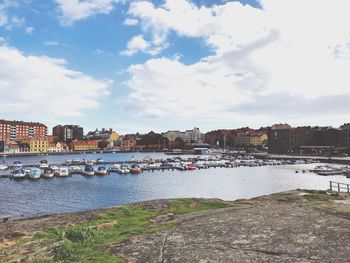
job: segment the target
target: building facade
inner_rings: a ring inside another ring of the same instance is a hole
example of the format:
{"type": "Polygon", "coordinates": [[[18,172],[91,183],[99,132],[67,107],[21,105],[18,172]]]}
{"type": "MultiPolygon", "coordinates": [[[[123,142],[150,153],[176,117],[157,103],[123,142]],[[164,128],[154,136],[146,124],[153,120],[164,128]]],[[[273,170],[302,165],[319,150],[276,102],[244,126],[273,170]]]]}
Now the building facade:
{"type": "Polygon", "coordinates": [[[48,141],[47,137],[34,137],[36,138],[32,138],[29,140],[30,152],[37,153],[44,153],[48,152],[48,141]]]}
{"type": "Polygon", "coordinates": [[[11,142],[25,140],[35,137],[46,137],[47,135],[47,126],[41,123],[33,122],[12,121],[4,120],[0,120],[0,140],[7,142],[11,142]]]}
{"type": "Polygon", "coordinates": [[[71,142],[71,149],[74,151],[84,151],[97,150],[98,148],[98,141],[96,140],[75,140],[71,142]]]}
{"type": "Polygon", "coordinates": [[[61,126],[63,125],[58,125],[54,127],[53,126],[52,135],[58,137],[59,142],[60,141],[64,141],[81,140],[84,138],[84,132],[83,128],[77,125],[67,125],[61,126]]]}

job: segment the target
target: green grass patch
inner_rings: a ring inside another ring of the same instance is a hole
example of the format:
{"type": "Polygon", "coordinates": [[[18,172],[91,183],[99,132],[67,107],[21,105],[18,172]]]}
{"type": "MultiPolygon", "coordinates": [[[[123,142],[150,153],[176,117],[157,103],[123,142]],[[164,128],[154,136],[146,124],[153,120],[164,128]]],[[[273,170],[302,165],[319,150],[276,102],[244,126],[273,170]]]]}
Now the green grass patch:
{"type": "Polygon", "coordinates": [[[315,193],[311,194],[308,194],[304,195],[304,197],[307,201],[312,202],[328,202],[336,199],[335,198],[335,197],[331,195],[315,193]]]}
{"type": "Polygon", "coordinates": [[[110,262],[117,263],[126,262],[123,258],[110,254],[108,250],[108,246],[123,242],[137,235],[146,234],[168,230],[174,228],[177,223],[176,221],[170,221],[165,223],[151,224],[150,220],[161,214],[169,213],[182,214],[204,210],[221,208],[229,206],[228,204],[213,200],[176,199],[172,201],[169,209],[161,211],[151,211],[142,206],[136,206],[136,205],[120,207],[93,217],[92,219],[79,225],[63,228],[55,228],[47,229],[43,232],[36,235],[34,239],[44,240],[52,244],[58,244],[54,252],[53,260],[56,262],[110,262]]]}
{"type": "Polygon", "coordinates": [[[232,205],[225,203],[224,203],[220,201],[211,200],[191,199],[176,199],[171,202],[170,208],[168,212],[176,214],[184,214],[188,213],[201,211],[206,210],[224,208],[232,205]]]}

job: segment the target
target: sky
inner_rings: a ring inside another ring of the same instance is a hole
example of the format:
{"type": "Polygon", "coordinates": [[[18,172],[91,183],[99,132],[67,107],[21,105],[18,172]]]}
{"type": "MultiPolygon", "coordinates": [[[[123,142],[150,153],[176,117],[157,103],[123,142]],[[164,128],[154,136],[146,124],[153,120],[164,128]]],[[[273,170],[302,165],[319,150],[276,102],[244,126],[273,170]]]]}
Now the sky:
{"type": "Polygon", "coordinates": [[[350,0],[257,0],[232,1],[216,0],[152,0],[0,0],[0,117],[5,119],[43,122],[50,127],[59,124],[80,124],[86,131],[104,127],[113,129],[122,134],[137,132],[183,130],[198,126],[202,131],[249,126],[255,128],[285,122],[294,126],[307,125],[339,126],[350,121],[350,45],[350,0]]]}

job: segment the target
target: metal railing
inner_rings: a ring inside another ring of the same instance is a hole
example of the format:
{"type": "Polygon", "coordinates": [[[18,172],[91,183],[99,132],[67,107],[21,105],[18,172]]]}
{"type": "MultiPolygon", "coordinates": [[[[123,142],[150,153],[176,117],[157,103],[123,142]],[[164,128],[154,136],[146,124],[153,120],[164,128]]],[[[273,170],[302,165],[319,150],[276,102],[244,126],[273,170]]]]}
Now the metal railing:
{"type": "Polygon", "coordinates": [[[341,183],[332,181],[330,181],[330,190],[333,191],[342,192],[346,192],[350,193],[350,184],[341,183]]]}

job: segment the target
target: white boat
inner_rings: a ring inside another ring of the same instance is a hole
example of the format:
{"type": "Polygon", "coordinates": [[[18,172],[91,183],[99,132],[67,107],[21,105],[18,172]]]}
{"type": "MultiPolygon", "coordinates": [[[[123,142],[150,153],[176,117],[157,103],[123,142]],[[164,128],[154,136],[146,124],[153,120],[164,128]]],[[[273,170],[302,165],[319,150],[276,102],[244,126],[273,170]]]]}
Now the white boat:
{"type": "Polygon", "coordinates": [[[91,166],[94,165],[94,161],[92,160],[87,160],[86,162],[86,166],[87,165],[91,166]]]}
{"type": "Polygon", "coordinates": [[[70,168],[70,172],[73,174],[79,174],[83,171],[82,170],[80,166],[71,166],[70,168]]]}
{"type": "Polygon", "coordinates": [[[50,165],[49,168],[51,168],[51,169],[55,171],[53,172],[58,172],[59,168],[59,166],[57,165],[50,165]]]}
{"type": "Polygon", "coordinates": [[[41,160],[39,164],[39,167],[43,169],[46,168],[50,167],[49,166],[48,161],[46,160],[41,160]]]}
{"type": "Polygon", "coordinates": [[[10,177],[14,179],[25,179],[26,175],[26,172],[22,169],[15,169],[11,174],[11,176],[10,177]]]}
{"type": "Polygon", "coordinates": [[[88,165],[86,165],[82,173],[84,175],[90,176],[95,175],[95,171],[93,167],[94,166],[88,165]]]}
{"type": "Polygon", "coordinates": [[[125,174],[130,173],[130,169],[126,166],[120,166],[120,168],[116,171],[121,174],[125,174]]]}
{"type": "Polygon", "coordinates": [[[60,177],[66,177],[70,176],[69,169],[66,167],[60,167],[56,173],[57,176],[60,177]]]}
{"type": "Polygon", "coordinates": [[[113,164],[109,169],[110,172],[118,172],[119,168],[120,170],[120,165],[118,164],[113,164]]]}
{"type": "Polygon", "coordinates": [[[0,170],[5,170],[9,169],[9,167],[7,163],[6,162],[5,154],[3,154],[3,161],[4,162],[0,163],[0,170]]]}
{"type": "Polygon", "coordinates": [[[95,172],[96,175],[107,175],[108,173],[107,169],[105,169],[107,168],[103,166],[99,166],[95,172]]]}
{"type": "Polygon", "coordinates": [[[9,169],[9,167],[7,163],[0,163],[0,170],[5,170],[9,169]]]}
{"type": "Polygon", "coordinates": [[[314,168],[315,169],[310,170],[310,171],[315,173],[319,175],[339,175],[344,174],[344,171],[342,169],[333,167],[329,165],[319,165],[314,168]]]}
{"type": "Polygon", "coordinates": [[[50,178],[54,177],[55,171],[51,168],[46,168],[42,174],[42,177],[45,178],[50,178]]]}
{"type": "Polygon", "coordinates": [[[23,165],[21,161],[14,161],[13,164],[13,168],[16,169],[20,169],[24,166],[23,165]]]}

